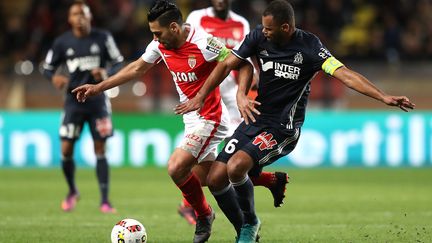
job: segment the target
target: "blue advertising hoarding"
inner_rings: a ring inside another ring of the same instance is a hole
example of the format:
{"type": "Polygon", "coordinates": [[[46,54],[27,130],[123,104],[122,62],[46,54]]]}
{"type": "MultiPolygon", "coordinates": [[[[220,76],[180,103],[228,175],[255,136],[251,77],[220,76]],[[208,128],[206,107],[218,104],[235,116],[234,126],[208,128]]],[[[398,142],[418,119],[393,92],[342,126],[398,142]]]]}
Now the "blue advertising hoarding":
{"type": "MultiPolygon", "coordinates": [[[[293,153],[275,163],[279,166],[290,166],[306,168],[315,167],[430,167],[432,163],[432,112],[418,112],[406,113],[397,111],[393,112],[347,111],[310,111],[307,115],[299,142],[293,153]]],[[[116,166],[130,166],[139,167],[151,165],[160,166],[166,166],[170,154],[182,138],[183,134],[181,117],[172,115],[159,115],[129,114],[115,113],[113,118],[115,129],[115,136],[108,141],[108,158],[111,165],[116,166]]],[[[60,162],[60,143],[58,135],[58,130],[61,114],[55,110],[45,112],[0,112],[0,167],[57,167],[60,162]]],[[[94,166],[95,160],[91,138],[88,129],[84,129],[83,135],[77,144],[75,151],[75,159],[79,166],[94,166]]]]}

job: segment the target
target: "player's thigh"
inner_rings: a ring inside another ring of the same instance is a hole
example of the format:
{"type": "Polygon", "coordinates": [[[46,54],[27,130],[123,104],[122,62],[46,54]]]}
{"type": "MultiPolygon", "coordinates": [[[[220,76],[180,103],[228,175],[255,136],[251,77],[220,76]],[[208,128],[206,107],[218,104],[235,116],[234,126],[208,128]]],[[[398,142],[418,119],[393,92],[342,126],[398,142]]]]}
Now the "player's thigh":
{"type": "Polygon", "coordinates": [[[71,141],[73,145],[73,143],[76,139],[80,137],[85,119],[85,113],[73,106],[66,106],[62,114],[62,120],[59,131],[60,138],[64,141],[64,140],[71,141]]]}
{"type": "Polygon", "coordinates": [[[88,113],[87,115],[87,119],[92,137],[94,141],[95,140],[103,141],[113,135],[113,127],[112,123],[111,114],[104,109],[100,109],[100,110],[93,111],[88,113]]]}
{"type": "Polygon", "coordinates": [[[227,136],[228,130],[227,125],[221,124],[217,122],[200,118],[185,121],[185,135],[183,139],[180,143],[178,148],[188,152],[197,159],[198,163],[205,161],[212,161],[216,158],[216,154],[217,148],[223,139],[227,136]]]}
{"type": "Polygon", "coordinates": [[[214,161],[216,162],[213,162],[207,177],[207,185],[212,192],[217,192],[224,189],[229,183],[227,171],[227,167],[226,163],[218,161],[214,161]]]}
{"type": "Polygon", "coordinates": [[[287,155],[293,151],[298,141],[300,134],[300,128],[290,129],[291,130],[285,129],[274,128],[270,127],[265,129],[258,134],[248,143],[241,149],[251,156],[254,162],[253,168],[249,171],[249,175],[254,176],[258,176],[261,172],[263,167],[271,164],[280,158],[287,155]]]}

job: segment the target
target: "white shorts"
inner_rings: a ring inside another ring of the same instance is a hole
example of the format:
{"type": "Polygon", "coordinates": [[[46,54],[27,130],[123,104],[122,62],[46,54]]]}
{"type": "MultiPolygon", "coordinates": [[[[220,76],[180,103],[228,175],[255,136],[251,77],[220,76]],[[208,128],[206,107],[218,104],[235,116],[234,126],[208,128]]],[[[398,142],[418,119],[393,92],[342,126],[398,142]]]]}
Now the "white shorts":
{"type": "Polygon", "coordinates": [[[220,123],[215,121],[205,119],[199,116],[197,112],[191,112],[184,115],[183,119],[185,126],[185,134],[178,147],[191,153],[197,159],[198,163],[205,161],[214,161],[217,155],[217,148],[221,141],[222,141],[228,136],[228,125],[229,117],[225,106],[222,103],[222,117],[220,123]]]}
{"type": "Polygon", "coordinates": [[[228,137],[230,137],[238,126],[243,120],[237,106],[236,95],[238,88],[238,86],[234,77],[231,72],[231,74],[227,76],[225,80],[220,84],[220,92],[222,99],[223,102],[227,108],[229,115],[230,119],[229,126],[229,130],[228,137]]]}

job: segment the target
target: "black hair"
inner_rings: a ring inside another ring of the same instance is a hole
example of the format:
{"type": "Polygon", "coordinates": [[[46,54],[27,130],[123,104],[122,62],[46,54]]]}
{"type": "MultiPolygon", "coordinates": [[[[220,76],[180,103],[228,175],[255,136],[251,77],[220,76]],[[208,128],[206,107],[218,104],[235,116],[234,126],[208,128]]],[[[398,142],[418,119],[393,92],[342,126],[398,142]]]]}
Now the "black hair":
{"type": "Polygon", "coordinates": [[[262,16],[266,16],[270,15],[274,17],[272,18],[279,24],[287,23],[291,26],[295,26],[294,11],[292,5],[288,2],[284,0],[275,0],[271,2],[270,3],[264,11],[262,16]]]}
{"type": "Polygon", "coordinates": [[[150,9],[148,13],[148,22],[152,22],[156,20],[158,20],[159,24],[162,26],[168,26],[170,23],[175,22],[179,24],[180,26],[183,22],[182,15],[180,11],[176,5],[166,0],[159,0],[155,2],[155,3],[150,9]]]}

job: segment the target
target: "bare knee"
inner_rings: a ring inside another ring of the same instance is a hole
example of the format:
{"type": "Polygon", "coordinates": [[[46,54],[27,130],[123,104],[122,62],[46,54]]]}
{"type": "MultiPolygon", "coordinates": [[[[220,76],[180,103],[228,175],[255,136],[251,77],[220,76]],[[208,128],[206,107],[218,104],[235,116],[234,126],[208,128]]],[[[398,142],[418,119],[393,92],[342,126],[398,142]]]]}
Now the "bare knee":
{"type": "Polygon", "coordinates": [[[213,191],[219,191],[226,187],[229,183],[228,177],[226,164],[220,162],[216,162],[214,163],[219,163],[212,167],[207,177],[207,184],[210,190],[213,191]]]}
{"type": "Polygon", "coordinates": [[[190,173],[191,169],[186,166],[181,160],[171,158],[168,163],[168,173],[169,175],[176,184],[179,184],[186,180],[188,176],[190,173]]]}
{"type": "Polygon", "coordinates": [[[237,181],[242,180],[249,171],[253,166],[253,162],[251,157],[247,154],[245,152],[239,151],[239,152],[234,155],[234,156],[229,159],[227,166],[227,170],[228,176],[231,181],[237,181]]]}

